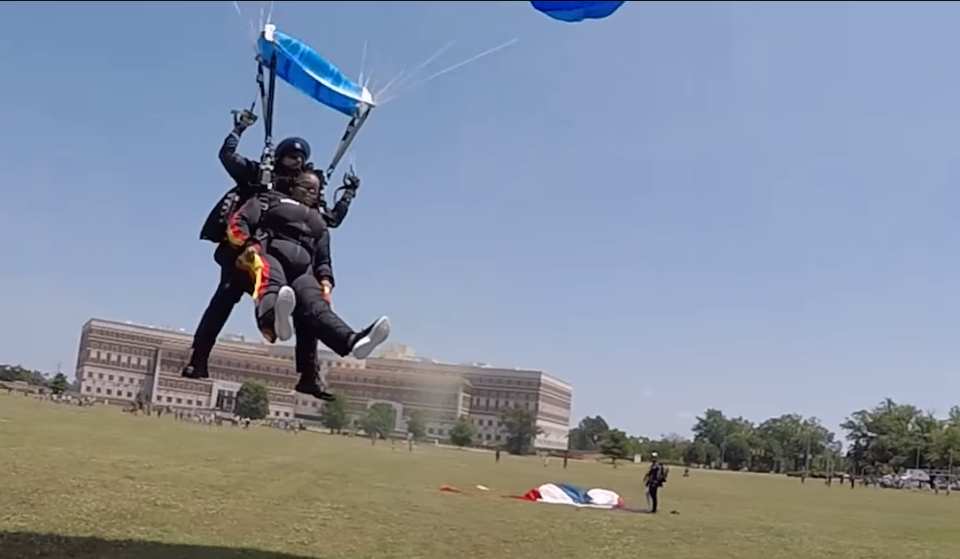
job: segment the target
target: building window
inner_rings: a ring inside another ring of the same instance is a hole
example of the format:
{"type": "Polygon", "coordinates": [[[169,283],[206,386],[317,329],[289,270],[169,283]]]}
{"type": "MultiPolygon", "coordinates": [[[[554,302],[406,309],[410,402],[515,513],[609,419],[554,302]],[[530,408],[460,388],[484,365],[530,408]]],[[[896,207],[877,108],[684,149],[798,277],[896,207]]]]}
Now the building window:
{"type": "Polygon", "coordinates": [[[182,404],[182,399],[180,398],[176,398],[176,403],[179,404],[177,405],[182,404]]]}
{"type": "Polygon", "coordinates": [[[106,395],[110,396],[111,394],[112,396],[112,389],[106,389],[106,395]]]}
{"type": "Polygon", "coordinates": [[[95,390],[96,393],[99,394],[101,393],[101,388],[99,387],[98,386],[95,390]]]}
{"type": "Polygon", "coordinates": [[[86,386],[85,389],[86,392],[90,392],[91,391],[91,387],[90,386],[86,386]]]}
{"type": "Polygon", "coordinates": [[[232,412],[235,404],[235,393],[233,392],[221,389],[218,393],[215,407],[223,411],[232,412]]]}
{"type": "Polygon", "coordinates": [[[133,397],[133,393],[128,391],[126,394],[128,398],[132,398],[133,397]]]}

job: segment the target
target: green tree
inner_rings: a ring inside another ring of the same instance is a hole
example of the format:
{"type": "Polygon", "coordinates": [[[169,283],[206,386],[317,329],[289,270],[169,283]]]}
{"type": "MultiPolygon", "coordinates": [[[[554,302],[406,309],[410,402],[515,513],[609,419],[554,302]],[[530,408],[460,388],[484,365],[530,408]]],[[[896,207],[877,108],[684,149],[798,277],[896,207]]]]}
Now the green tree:
{"type": "Polygon", "coordinates": [[[466,416],[459,417],[449,433],[451,443],[461,448],[470,445],[475,434],[474,426],[466,416]]]}
{"type": "Polygon", "coordinates": [[[536,424],[536,418],[531,411],[518,408],[510,408],[503,413],[501,418],[506,436],[505,448],[509,454],[529,454],[532,450],[536,436],[542,432],[536,424]]]}
{"type": "Polygon", "coordinates": [[[331,401],[323,402],[320,413],[321,423],[333,433],[339,433],[349,425],[349,420],[347,404],[344,398],[337,398],[331,401]]]}
{"type": "Polygon", "coordinates": [[[600,415],[593,417],[584,417],[580,422],[577,427],[571,430],[569,434],[569,446],[571,450],[577,450],[592,451],[598,449],[599,443],[604,434],[610,430],[610,427],[600,415]]]}
{"type": "Polygon", "coordinates": [[[393,432],[396,425],[396,413],[394,407],[384,402],[378,402],[369,406],[366,413],[361,420],[361,427],[369,436],[377,438],[385,438],[393,432]]]}
{"type": "Polygon", "coordinates": [[[407,430],[414,439],[419,440],[425,437],[427,430],[425,414],[420,410],[413,410],[408,419],[407,426],[407,430]]]}
{"type": "Polygon", "coordinates": [[[708,465],[716,463],[719,458],[719,449],[707,441],[701,440],[696,440],[688,445],[684,453],[683,462],[688,465],[708,465]]]}
{"type": "Polygon", "coordinates": [[[856,473],[883,474],[909,468],[923,468],[944,469],[950,465],[954,439],[953,430],[960,421],[960,410],[952,410],[947,419],[939,420],[932,413],[924,412],[912,405],[900,404],[888,398],[872,409],[855,411],[841,426],[850,442],[847,458],[856,473]]]}
{"type": "Polygon", "coordinates": [[[50,383],[49,387],[53,393],[59,395],[64,393],[69,387],[69,383],[66,377],[63,373],[58,372],[54,377],[50,383]]]}
{"type": "Polygon", "coordinates": [[[264,385],[258,382],[248,380],[243,383],[237,393],[233,410],[236,415],[253,420],[261,420],[267,417],[269,410],[269,402],[267,389],[264,385]]]}
{"type": "Polygon", "coordinates": [[[611,463],[616,467],[616,460],[626,460],[632,458],[632,453],[631,443],[626,433],[618,429],[612,429],[603,434],[599,442],[599,448],[601,453],[605,456],[611,459],[611,463]]]}
{"type": "Polygon", "coordinates": [[[652,452],[657,452],[660,461],[667,462],[679,463],[683,462],[688,448],[692,443],[680,435],[674,433],[663,436],[659,441],[650,441],[642,447],[637,447],[642,456],[647,456],[652,452]],[[645,447],[644,451],[639,449],[645,447]]]}

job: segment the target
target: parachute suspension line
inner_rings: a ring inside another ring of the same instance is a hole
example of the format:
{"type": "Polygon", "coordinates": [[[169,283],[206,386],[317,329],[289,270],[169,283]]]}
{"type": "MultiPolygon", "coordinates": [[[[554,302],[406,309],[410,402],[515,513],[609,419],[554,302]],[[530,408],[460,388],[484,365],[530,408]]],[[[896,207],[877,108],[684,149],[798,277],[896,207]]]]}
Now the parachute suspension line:
{"type": "Polygon", "coordinates": [[[257,79],[264,119],[264,148],[261,156],[260,169],[260,184],[268,189],[272,189],[273,185],[274,157],[273,135],[273,116],[276,82],[276,55],[271,57],[268,69],[269,73],[269,84],[264,84],[264,71],[263,56],[257,56],[258,68],[257,79]]]}
{"type": "Polygon", "coordinates": [[[332,159],[326,171],[326,177],[328,181],[331,178],[337,166],[347,151],[361,128],[369,116],[373,107],[365,103],[360,103],[357,108],[346,129],[340,141],[332,159]]]}

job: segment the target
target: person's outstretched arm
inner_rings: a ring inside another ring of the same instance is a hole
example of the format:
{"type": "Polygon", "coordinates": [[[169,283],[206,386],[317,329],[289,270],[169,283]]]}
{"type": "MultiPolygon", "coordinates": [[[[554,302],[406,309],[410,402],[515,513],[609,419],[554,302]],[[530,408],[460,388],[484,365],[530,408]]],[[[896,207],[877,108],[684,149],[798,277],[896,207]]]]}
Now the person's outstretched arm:
{"type": "Polygon", "coordinates": [[[241,186],[256,182],[259,178],[259,163],[251,160],[237,153],[237,149],[243,132],[255,122],[255,117],[247,111],[235,114],[233,129],[224,140],[219,152],[219,159],[222,165],[229,175],[241,186]]]}
{"type": "Polygon", "coordinates": [[[360,178],[351,172],[345,174],[343,185],[336,191],[344,191],[331,210],[327,210],[325,201],[322,203],[328,217],[327,222],[329,227],[334,228],[339,227],[346,217],[349,211],[350,205],[355,197],[360,184],[360,178]]]}

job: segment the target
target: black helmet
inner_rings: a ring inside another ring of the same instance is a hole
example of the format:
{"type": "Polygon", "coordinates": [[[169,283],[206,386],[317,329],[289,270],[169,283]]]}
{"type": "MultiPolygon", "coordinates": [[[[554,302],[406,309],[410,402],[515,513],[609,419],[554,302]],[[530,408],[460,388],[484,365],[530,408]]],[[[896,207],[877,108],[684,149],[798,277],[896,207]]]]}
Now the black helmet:
{"type": "Polygon", "coordinates": [[[304,155],[304,160],[309,160],[311,153],[309,144],[303,138],[291,137],[283,140],[278,144],[275,152],[277,157],[281,158],[293,152],[298,152],[304,155]]]}

